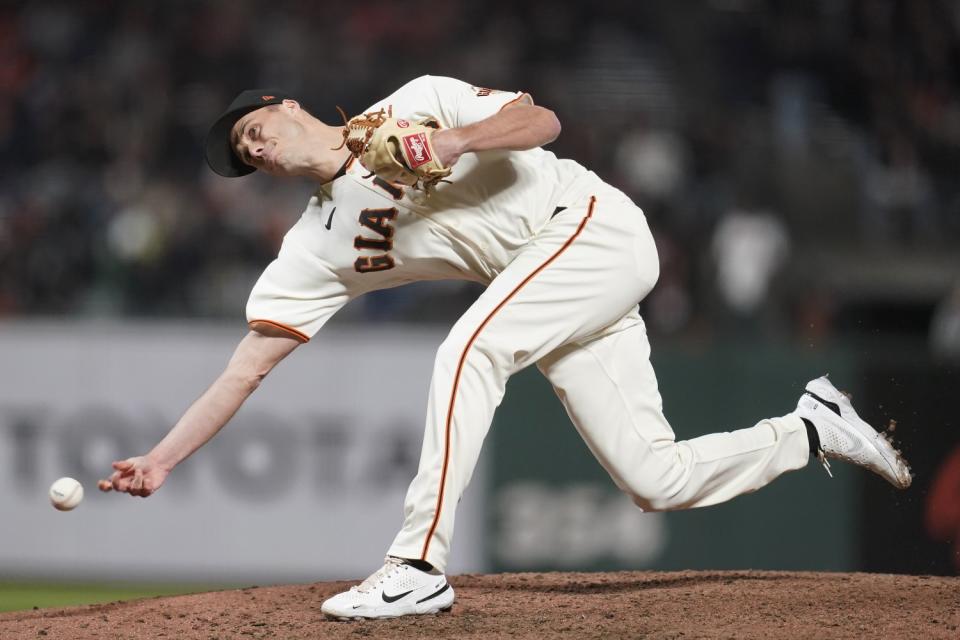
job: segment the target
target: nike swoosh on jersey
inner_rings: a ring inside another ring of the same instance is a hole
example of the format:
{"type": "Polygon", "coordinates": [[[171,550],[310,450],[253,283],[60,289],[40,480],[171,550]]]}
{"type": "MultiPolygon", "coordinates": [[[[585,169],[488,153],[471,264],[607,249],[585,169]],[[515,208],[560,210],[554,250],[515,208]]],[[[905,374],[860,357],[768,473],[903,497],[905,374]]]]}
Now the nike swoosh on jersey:
{"type": "Polygon", "coordinates": [[[334,214],[336,210],[336,205],[331,211],[328,217],[328,219],[324,225],[327,230],[331,230],[332,219],[334,214]]]}

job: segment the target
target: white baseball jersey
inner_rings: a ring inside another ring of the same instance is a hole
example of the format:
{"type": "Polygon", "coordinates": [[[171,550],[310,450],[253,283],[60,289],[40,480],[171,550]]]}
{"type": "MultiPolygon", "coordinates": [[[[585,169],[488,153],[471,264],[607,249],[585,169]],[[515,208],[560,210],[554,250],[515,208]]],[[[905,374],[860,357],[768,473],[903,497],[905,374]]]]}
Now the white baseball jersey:
{"type": "MultiPolygon", "coordinates": [[[[387,552],[394,557],[423,559],[443,571],[449,555],[457,504],[475,468],[483,441],[511,374],[535,362],[552,384],[585,442],[614,480],[641,508],[659,510],[711,505],[761,487],[782,473],[806,465],[809,455],[805,426],[795,414],[762,421],[754,427],[677,442],[663,412],[645,329],[636,307],[660,275],[656,249],[643,213],[630,199],[579,165],[541,149],[465,153],[454,166],[450,184],[440,184],[432,197],[378,181],[356,162],[348,165],[344,174],[319,188],[300,220],[286,236],[278,257],[265,271],[252,292],[247,311],[250,324],[271,323],[306,342],[344,303],[365,292],[419,280],[460,278],[489,284],[454,326],[438,350],[430,388],[420,465],[406,496],[403,526],[387,552]]],[[[515,100],[531,100],[525,94],[494,92],[448,78],[424,77],[414,80],[369,110],[384,108],[402,119],[436,117],[445,128],[481,121],[515,100]]],[[[548,441],[530,455],[550,455],[548,441]]]]}
{"type": "MultiPolygon", "coordinates": [[[[574,161],[558,159],[552,152],[537,148],[524,151],[493,151],[464,154],[454,166],[448,183],[441,183],[431,197],[413,189],[394,186],[374,177],[358,162],[350,162],[343,175],[319,187],[297,224],[287,234],[277,258],[265,271],[252,291],[247,307],[247,319],[253,326],[263,322],[279,326],[304,342],[314,335],[343,304],[366,292],[423,280],[462,279],[488,283],[505,268],[516,252],[544,226],[561,200],[571,200],[601,183],[595,175],[574,161]]],[[[414,120],[433,117],[445,128],[460,127],[482,120],[514,102],[533,102],[528,94],[478,88],[453,78],[421,76],[365,111],[384,109],[394,117],[414,120]]]]}

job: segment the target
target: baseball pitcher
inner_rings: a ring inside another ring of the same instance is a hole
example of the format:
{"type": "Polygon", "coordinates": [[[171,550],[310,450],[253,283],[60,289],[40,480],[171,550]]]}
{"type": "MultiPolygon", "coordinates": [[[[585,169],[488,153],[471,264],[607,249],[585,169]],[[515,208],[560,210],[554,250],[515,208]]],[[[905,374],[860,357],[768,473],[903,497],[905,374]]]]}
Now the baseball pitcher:
{"type": "Polygon", "coordinates": [[[316,191],[250,294],[246,312],[250,328],[224,371],[148,454],[116,462],[101,488],[146,497],[158,490],[172,469],[215,435],[274,367],[300,344],[308,342],[343,305],[366,292],[423,280],[456,278],[484,283],[486,290],[455,324],[439,348],[432,376],[420,464],[406,496],[404,524],[387,552],[385,564],[360,584],[323,602],[322,611],[333,618],[382,618],[449,610],[455,593],[444,575],[454,531],[456,506],[474,470],[484,439],[510,375],[534,363],[549,380],[585,442],[616,483],[642,510],[657,511],[709,506],[761,488],[782,473],[804,467],[811,456],[847,460],[875,472],[900,489],[911,484],[909,466],[884,437],[859,418],[850,403],[825,377],[810,381],[794,412],[739,430],[677,442],[663,411],[639,303],[655,285],[659,272],[657,252],[643,212],[628,197],[576,162],[559,158],[542,148],[561,133],[557,117],[526,94],[478,88],[452,78],[424,76],[412,81],[342,124],[323,124],[286,93],[276,89],[243,91],[211,128],[206,145],[207,163],[220,175],[235,178],[258,170],[273,176],[303,176],[317,183],[316,191]]]}

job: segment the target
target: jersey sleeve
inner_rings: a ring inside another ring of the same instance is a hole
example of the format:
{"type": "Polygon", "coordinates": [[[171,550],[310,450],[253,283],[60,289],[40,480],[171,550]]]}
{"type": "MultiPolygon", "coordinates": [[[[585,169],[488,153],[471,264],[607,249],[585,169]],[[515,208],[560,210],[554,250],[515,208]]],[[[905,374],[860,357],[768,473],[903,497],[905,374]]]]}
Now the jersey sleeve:
{"type": "Polygon", "coordinates": [[[286,239],[277,257],[264,271],[251,291],[246,308],[247,321],[252,329],[266,325],[274,329],[280,329],[301,342],[307,342],[350,298],[347,288],[341,283],[335,272],[296,243],[286,239]]]}
{"type": "Polygon", "coordinates": [[[410,117],[426,117],[430,116],[438,118],[443,126],[448,128],[461,127],[480,121],[497,113],[512,103],[533,104],[533,98],[528,94],[523,92],[503,91],[474,86],[454,78],[439,76],[422,76],[409,82],[392,96],[384,101],[384,105],[393,103],[401,107],[410,117]]]}

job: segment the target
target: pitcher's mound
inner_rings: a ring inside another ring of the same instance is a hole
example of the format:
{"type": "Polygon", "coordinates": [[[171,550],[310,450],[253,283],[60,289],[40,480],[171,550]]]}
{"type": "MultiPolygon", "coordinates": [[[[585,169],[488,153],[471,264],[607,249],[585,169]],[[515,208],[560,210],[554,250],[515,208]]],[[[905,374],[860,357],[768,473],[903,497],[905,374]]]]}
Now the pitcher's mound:
{"type": "Polygon", "coordinates": [[[759,572],[685,572],[552,573],[451,576],[457,599],[451,613],[380,621],[340,622],[327,620],[320,614],[320,602],[351,583],[329,583],[254,588],[63,609],[0,613],[0,639],[128,639],[334,638],[432,639],[441,638],[538,638],[836,638],[960,638],[960,578],[866,574],[759,572]]]}

